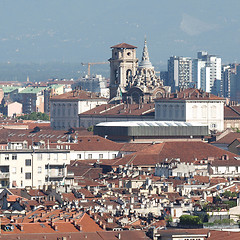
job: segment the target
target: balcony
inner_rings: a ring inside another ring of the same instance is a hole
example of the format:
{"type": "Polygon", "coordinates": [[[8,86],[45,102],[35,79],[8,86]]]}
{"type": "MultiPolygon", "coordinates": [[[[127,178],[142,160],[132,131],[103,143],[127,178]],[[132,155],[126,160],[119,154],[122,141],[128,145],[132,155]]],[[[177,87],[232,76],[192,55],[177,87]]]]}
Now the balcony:
{"type": "Polygon", "coordinates": [[[62,173],[49,173],[45,176],[48,178],[63,178],[64,176],[64,174],[62,173]]]}
{"type": "Polygon", "coordinates": [[[8,172],[0,172],[0,179],[9,179],[10,177],[10,173],[8,172]]]}
{"type": "Polygon", "coordinates": [[[66,178],[71,179],[75,178],[74,177],[74,173],[72,172],[68,172],[66,178]]]}

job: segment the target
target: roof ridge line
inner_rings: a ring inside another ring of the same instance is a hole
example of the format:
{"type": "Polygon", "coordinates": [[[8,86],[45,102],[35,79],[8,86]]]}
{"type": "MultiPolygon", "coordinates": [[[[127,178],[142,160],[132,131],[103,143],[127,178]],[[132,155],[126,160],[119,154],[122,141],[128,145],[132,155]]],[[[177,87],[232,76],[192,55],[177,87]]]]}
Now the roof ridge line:
{"type": "Polygon", "coordinates": [[[143,115],[153,110],[155,110],[155,107],[151,108],[147,110],[146,111],[141,113],[141,115],[143,115]]]}
{"type": "Polygon", "coordinates": [[[83,176],[89,172],[92,168],[90,168],[88,169],[87,170],[84,174],[81,175],[83,176]]]}
{"type": "Polygon", "coordinates": [[[134,154],[128,162],[128,164],[132,163],[135,158],[136,158],[137,154],[135,154],[135,156],[134,154]]]}
{"type": "Polygon", "coordinates": [[[123,104],[125,103],[121,103],[116,105],[115,105],[107,109],[105,109],[102,111],[98,113],[101,114],[105,112],[109,111],[117,107],[122,105],[123,104]]]}
{"type": "Polygon", "coordinates": [[[240,116],[240,112],[239,112],[233,108],[231,108],[233,107],[229,105],[230,109],[231,109],[240,116]]]}

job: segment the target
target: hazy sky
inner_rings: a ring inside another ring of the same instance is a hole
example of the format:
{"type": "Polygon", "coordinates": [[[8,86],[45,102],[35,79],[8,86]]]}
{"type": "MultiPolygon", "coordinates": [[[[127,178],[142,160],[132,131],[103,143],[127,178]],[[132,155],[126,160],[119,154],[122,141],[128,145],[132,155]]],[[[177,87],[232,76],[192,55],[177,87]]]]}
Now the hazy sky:
{"type": "Polygon", "coordinates": [[[153,64],[166,64],[167,60],[171,55],[195,57],[198,50],[206,50],[211,54],[216,54],[222,57],[223,63],[234,62],[240,62],[240,0],[123,0],[0,0],[0,62],[28,63],[29,62],[42,63],[56,61],[73,62],[106,61],[111,55],[110,47],[121,42],[125,42],[137,46],[137,54],[140,58],[145,34],[147,37],[150,59],[153,64]]]}

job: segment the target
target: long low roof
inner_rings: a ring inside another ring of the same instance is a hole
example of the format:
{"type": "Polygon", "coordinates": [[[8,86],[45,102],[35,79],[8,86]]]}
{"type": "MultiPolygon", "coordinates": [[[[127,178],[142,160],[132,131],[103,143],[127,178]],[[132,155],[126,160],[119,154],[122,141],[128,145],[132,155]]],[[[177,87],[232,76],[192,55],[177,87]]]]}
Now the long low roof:
{"type": "Polygon", "coordinates": [[[198,123],[193,123],[177,121],[120,121],[118,122],[103,122],[96,125],[97,126],[102,126],[107,127],[111,126],[122,127],[146,127],[150,126],[151,127],[155,126],[157,127],[166,126],[164,127],[171,126],[182,127],[201,126],[206,126],[206,125],[198,123]]]}
{"type": "Polygon", "coordinates": [[[159,136],[165,137],[170,136],[174,137],[189,136],[204,136],[208,135],[208,126],[203,124],[195,123],[182,122],[166,121],[123,121],[119,122],[106,122],[97,124],[94,128],[94,134],[102,136],[108,135],[109,136],[130,136],[141,137],[146,136],[144,137],[156,136],[161,137],[159,136]]]}

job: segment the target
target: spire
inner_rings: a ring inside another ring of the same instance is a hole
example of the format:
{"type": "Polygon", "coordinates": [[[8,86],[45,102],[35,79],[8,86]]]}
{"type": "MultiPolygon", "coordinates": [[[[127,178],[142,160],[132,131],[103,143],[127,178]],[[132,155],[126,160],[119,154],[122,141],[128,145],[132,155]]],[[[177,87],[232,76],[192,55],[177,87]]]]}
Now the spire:
{"type": "Polygon", "coordinates": [[[146,36],[145,37],[144,46],[142,55],[142,59],[139,65],[140,68],[151,68],[153,67],[149,59],[149,57],[147,45],[146,36]]]}

